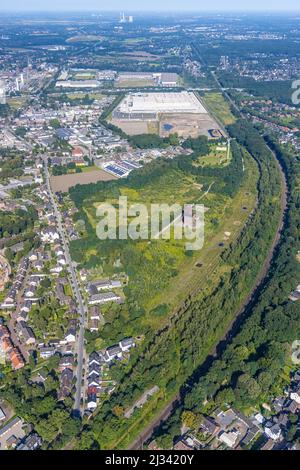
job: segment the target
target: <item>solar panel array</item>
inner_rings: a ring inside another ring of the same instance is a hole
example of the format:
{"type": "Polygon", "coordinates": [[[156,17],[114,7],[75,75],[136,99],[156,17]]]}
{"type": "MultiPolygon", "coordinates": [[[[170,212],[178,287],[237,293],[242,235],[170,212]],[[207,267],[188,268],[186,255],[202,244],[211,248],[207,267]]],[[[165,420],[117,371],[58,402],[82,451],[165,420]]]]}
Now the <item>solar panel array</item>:
{"type": "Polygon", "coordinates": [[[129,162],[128,160],[124,160],[118,163],[112,162],[104,166],[104,169],[110,172],[116,176],[118,177],[122,177],[126,176],[132,171],[137,169],[141,167],[142,166],[138,164],[133,162],[129,162]]]}

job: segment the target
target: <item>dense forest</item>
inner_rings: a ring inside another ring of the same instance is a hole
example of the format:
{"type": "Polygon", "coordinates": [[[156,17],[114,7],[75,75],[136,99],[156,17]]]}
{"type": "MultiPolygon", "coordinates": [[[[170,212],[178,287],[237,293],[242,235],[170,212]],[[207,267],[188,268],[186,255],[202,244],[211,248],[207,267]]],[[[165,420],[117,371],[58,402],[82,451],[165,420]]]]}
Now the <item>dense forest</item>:
{"type": "Polygon", "coordinates": [[[43,439],[43,449],[60,449],[79,433],[81,425],[81,421],[71,416],[73,402],[72,398],[68,398],[63,402],[58,402],[57,391],[59,388],[59,377],[56,371],[58,367],[60,356],[56,354],[50,358],[44,367],[39,369],[39,373],[45,377],[45,382],[33,380],[38,378],[38,374],[32,372],[36,366],[35,361],[33,356],[30,357],[29,364],[23,369],[14,374],[6,373],[1,377],[1,397],[13,406],[16,415],[20,416],[33,425],[35,430],[43,439]]]}
{"type": "MultiPolygon", "coordinates": [[[[225,87],[246,89],[248,93],[254,96],[260,97],[277,102],[286,103],[284,104],[292,105],[292,81],[257,81],[251,78],[243,77],[234,75],[231,73],[223,73],[220,79],[221,84],[225,87]]],[[[231,92],[229,89],[229,95],[231,92]]]]}
{"type": "Polygon", "coordinates": [[[15,178],[19,177],[23,175],[23,160],[24,154],[16,150],[12,149],[0,149],[1,170],[0,177],[0,181],[5,181],[9,178],[15,178]]]}
{"type": "Polygon", "coordinates": [[[10,212],[0,212],[0,238],[4,237],[8,237],[11,235],[17,235],[29,228],[33,228],[34,223],[37,219],[37,212],[33,207],[29,207],[27,210],[17,209],[14,213],[10,212]]]}

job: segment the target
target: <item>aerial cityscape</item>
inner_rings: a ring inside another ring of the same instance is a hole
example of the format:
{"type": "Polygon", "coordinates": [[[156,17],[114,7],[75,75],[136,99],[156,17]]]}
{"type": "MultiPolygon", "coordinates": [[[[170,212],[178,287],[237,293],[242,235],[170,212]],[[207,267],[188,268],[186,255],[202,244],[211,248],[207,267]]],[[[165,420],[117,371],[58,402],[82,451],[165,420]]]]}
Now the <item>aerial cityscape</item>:
{"type": "Polygon", "coordinates": [[[153,13],[133,2],[112,2],[112,11],[104,11],[92,1],[45,5],[42,9],[32,0],[23,10],[17,0],[0,7],[0,450],[123,451],[152,453],[177,452],[179,464],[188,464],[203,451],[300,450],[300,14],[295,1],[287,2],[286,10],[278,13],[279,2],[265,2],[266,12],[254,1],[252,11],[235,11],[235,1],[229,2],[232,10],[223,11],[218,1],[214,11],[197,11],[197,2],[187,2],[186,9],[159,10],[159,2],[153,2],[153,13]]]}

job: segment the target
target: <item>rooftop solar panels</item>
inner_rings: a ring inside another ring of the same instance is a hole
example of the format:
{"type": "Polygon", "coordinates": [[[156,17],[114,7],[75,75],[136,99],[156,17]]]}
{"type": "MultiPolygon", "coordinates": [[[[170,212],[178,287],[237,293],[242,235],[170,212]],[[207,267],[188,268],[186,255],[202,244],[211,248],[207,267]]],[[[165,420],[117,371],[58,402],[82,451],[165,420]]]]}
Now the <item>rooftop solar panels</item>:
{"type": "Polygon", "coordinates": [[[129,165],[131,164],[124,161],[120,162],[119,161],[118,166],[120,166],[122,168],[126,169],[127,172],[136,169],[136,168],[131,165],[129,165]]]}
{"type": "Polygon", "coordinates": [[[109,171],[115,175],[121,177],[125,176],[128,172],[120,167],[113,165],[108,165],[104,168],[109,171]]]}
{"type": "Polygon", "coordinates": [[[134,162],[130,162],[127,160],[123,160],[122,163],[124,162],[128,165],[133,169],[136,169],[141,168],[141,165],[138,164],[134,162]]]}
{"type": "Polygon", "coordinates": [[[134,162],[131,162],[127,160],[123,160],[119,162],[112,161],[104,165],[103,168],[116,176],[121,177],[127,176],[130,172],[137,169],[141,167],[142,166],[134,162]]]}

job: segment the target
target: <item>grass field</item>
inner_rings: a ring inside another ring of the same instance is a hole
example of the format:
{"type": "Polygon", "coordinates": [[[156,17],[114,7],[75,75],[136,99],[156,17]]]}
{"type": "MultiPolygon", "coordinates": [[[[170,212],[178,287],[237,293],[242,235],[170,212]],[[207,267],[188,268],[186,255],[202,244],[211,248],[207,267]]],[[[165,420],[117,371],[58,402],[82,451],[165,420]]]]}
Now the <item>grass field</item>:
{"type": "Polygon", "coordinates": [[[9,106],[13,108],[14,109],[19,109],[25,106],[26,105],[27,99],[26,97],[14,97],[12,98],[8,98],[7,102],[9,106]]]}
{"type": "Polygon", "coordinates": [[[74,79],[77,80],[90,80],[95,79],[96,75],[96,73],[94,72],[89,72],[85,73],[79,73],[75,74],[74,79]]]}
{"type": "Polygon", "coordinates": [[[226,126],[231,124],[235,122],[235,118],[231,112],[229,105],[225,100],[221,93],[213,92],[205,93],[204,100],[208,108],[218,120],[219,120],[226,126]]]}
{"type": "Polygon", "coordinates": [[[155,84],[154,80],[150,79],[142,79],[122,80],[122,79],[115,82],[115,88],[136,88],[151,87],[155,86],[155,84]]]}
{"type": "Polygon", "coordinates": [[[82,99],[86,96],[84,95],[88,95],[90,99],[94,99],[98,100],[102,99],[104,95],[100,93],[96,93],[90,92],[86,93],[78,92],[80,93],[73,92],[75,93],[69,93],[68,92],[67,97],[72,100],[82,99]]]}
{"type": "Polygon", "coordinates": [[[231,160],[232,156],[231,151],[229,150],[228,149],[227,144],[223,146],[220,146],[216,145],[212,147],[210,152],[209,155],[203,157],[199,157],[199,159],[193,164],[196,166],[200,166],[204,167],[209,166],[215,167],[220,166],[225,166],[229,164],[231,160]]]}

